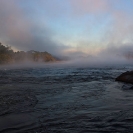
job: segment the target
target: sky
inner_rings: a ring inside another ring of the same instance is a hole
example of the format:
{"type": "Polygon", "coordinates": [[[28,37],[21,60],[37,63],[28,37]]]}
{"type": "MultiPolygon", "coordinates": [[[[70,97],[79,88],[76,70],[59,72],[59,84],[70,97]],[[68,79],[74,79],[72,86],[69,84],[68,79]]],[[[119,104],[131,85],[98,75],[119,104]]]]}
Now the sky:
{"type": "Polygon", "coordinates": [[[104,56],[109,55],[119,55],[125,52],[133,52],[133,0],[0,0],[0,41],[2,44],[11,46],[15,50],[22,50],[26,51],[31,50],[45,51],[49,52],[54,55],[61,56],[81,57],[96,56],[100,55],[104,56]]]}

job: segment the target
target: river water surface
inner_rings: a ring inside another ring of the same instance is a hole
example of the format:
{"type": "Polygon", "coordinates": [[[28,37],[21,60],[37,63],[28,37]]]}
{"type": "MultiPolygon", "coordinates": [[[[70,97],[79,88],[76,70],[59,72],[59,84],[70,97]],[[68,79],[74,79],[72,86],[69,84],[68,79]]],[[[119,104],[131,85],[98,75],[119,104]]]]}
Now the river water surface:
{"type": "Polygon", "coordinates": [[[118,133],[120,132],[129,133],[133,132],[133,90],[130,89],[131,85],[118,82],[115,82],[115,78],[122,73],[129,70],[133,70],[133,67],[127,67],[85,68],[77,68],[71,67],[67,68],[59,67],[51,67],[39,68],[35,68],[7,69],[1,69],[0,72],[0,132],[3,133],[89,133],[100,133],[107,132],[118,133]]]}

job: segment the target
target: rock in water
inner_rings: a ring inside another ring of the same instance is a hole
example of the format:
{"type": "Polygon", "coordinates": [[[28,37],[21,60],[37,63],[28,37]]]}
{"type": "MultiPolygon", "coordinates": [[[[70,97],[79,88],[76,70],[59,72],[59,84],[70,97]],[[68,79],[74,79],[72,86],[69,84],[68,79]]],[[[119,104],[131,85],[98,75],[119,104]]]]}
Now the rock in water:
{"type": "Polygon", "coordinates": [[[124,82],[126,83],[130,83],[133,84],[133,71],[128,71],[124,73],[119,76],[114,80],[124,82]]]}

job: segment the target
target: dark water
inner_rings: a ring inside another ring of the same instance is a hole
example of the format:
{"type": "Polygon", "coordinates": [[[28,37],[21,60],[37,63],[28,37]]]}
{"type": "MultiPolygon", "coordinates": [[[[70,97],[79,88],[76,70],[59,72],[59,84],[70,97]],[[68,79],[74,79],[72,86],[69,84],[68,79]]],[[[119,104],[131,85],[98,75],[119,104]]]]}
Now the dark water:
{"type": "Polygon", "coordinates": [[[133,67],[129,67],[97,68],[59,68],[50,67],[52,68],[36,68],[14,69],[1,69],[0,72],[0,132],[3,133],[89,133],[101,133],[105,132],[120,133],[120,132],[129,133],[133,132],[133,90],[129,88],[132,86],[119,82],[115,82],[115,78],[123,72],[133,69],[133,67]]]}

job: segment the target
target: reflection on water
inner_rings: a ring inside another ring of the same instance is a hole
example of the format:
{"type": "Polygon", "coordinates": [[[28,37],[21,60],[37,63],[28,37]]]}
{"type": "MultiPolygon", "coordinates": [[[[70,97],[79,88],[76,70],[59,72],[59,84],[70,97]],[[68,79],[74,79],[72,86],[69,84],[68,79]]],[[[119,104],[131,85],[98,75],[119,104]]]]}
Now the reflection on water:
{"type": "Polygon", "coordinates": [[[70,133],[107,132],[133,132],[132,122],[133,124],[133,90],[129,89],[132,85],[127,85],[123,83],[115,82],[115,77],[124,72],[130,69],[128,68],[86,68],[30,68],[24,69],[0,70],[0,131],[3,133],[19,133],[17,132],[24,133],[70,133]]]}

